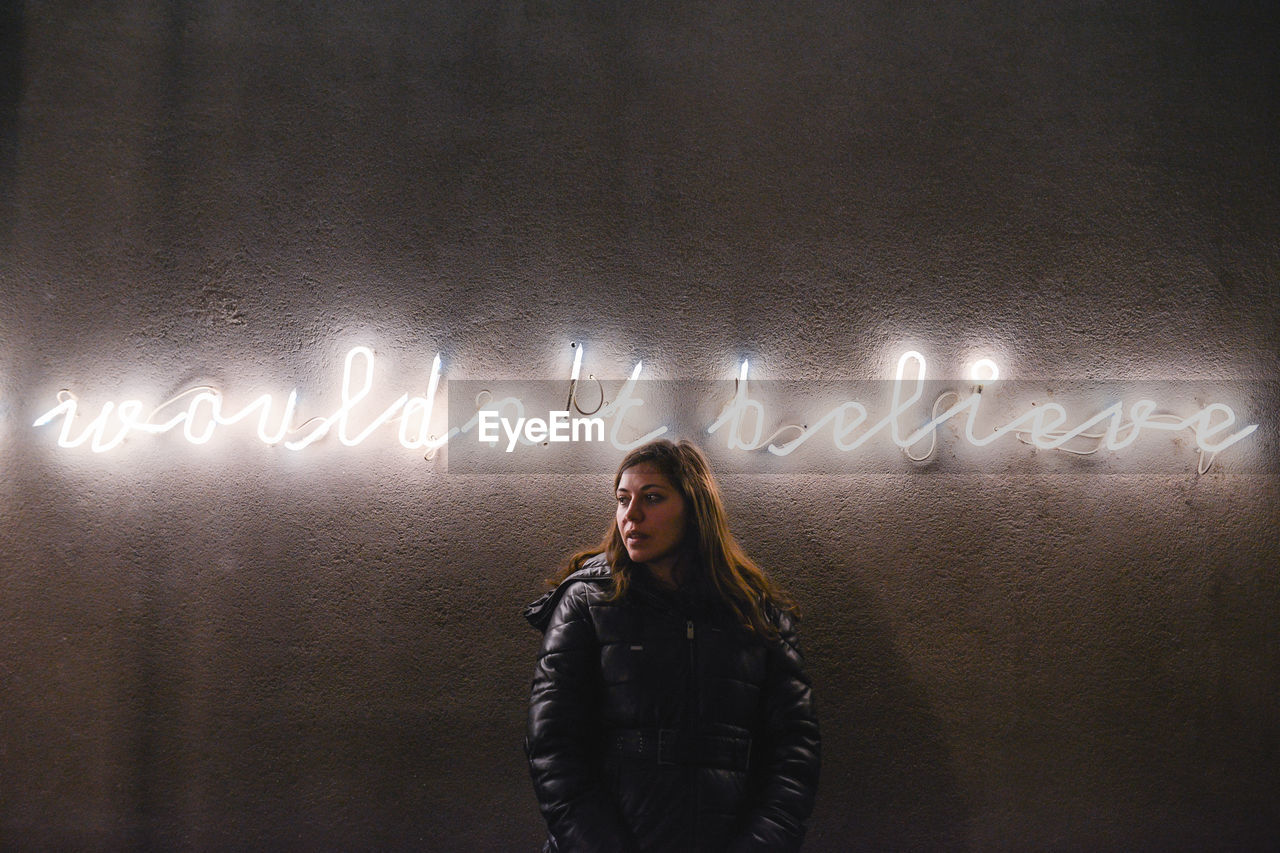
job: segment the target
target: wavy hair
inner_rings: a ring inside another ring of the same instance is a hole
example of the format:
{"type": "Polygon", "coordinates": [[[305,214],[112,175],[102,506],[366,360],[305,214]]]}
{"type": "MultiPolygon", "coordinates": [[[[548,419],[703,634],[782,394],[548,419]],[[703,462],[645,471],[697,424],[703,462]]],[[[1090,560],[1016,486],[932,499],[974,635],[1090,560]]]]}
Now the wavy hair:
{"type": "MultiPolygon", "coordinates": [[[[770,607],[798,615],[796,605],[743,550],[730,531],[722,497],[706,457],[698,447],[685,440],[676,442],[660,439],[634,449],[627,454],[618,467],[613,483],[615,492],[623,473],[629,468],[646,463],[653,465],[685,499],[686,531],[681,547],[693,566],[693,582],[700,584],[728,608],[745,630],[774,640],[779,634],[767,611],[770,607]]],[[[580,568],[591,558],[603,553],[611,566],[614,584],[611,600],[625,598],[638,565],[630,560],[615,516],[599,546],[575,553],[552,581],[558,583],[580,568]]]]}

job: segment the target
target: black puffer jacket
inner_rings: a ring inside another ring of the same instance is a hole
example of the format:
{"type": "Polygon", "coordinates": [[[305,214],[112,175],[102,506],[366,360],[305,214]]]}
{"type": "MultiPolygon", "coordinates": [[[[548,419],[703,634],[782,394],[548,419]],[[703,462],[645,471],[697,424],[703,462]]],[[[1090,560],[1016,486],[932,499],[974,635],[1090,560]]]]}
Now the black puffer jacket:
{"type": "Polygon", "coordinates": [[[636,572],[624,601],[606,601],[612,586],[609,567],[600,555],[533,604],[524,615],[545,634],[533,680],[526,747],[535,788],[554,848],[562,853],[679,851],[780,853],[799,849],[815,796],[819,767],[819,731],[792,621],[782,612],[775,616],[782,640],[769,643],[741,629],[725,610],[693,591],[667,592],[636,572]]]}

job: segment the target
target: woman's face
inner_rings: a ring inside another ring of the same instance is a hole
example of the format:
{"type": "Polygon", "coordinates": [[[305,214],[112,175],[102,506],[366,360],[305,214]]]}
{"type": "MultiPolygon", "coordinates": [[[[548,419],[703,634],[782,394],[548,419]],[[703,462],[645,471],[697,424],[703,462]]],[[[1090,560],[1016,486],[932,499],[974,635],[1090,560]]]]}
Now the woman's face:
{"type": "Polygon", "coordinates": [[[638,464],[624,470],[618,483],[616,495],[617,500],[616,521],[630,559],[637,564],[660,564],[665,561],[674,562],[686,530],[686,512],[685,499],[656,467],[647,462],[638,464]]]}

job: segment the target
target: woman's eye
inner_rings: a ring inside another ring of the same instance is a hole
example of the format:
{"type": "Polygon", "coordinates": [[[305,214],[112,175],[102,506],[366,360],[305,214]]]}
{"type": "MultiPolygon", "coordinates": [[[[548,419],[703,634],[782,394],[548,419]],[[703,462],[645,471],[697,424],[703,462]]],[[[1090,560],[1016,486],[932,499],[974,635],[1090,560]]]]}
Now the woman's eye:
{"type": "Polygon", "coordinates": [[[646,497],[649,503],[655,503],[659,502],[662,498],[662,496],[656,493],[650,493],[646,495],[646,497]]]}

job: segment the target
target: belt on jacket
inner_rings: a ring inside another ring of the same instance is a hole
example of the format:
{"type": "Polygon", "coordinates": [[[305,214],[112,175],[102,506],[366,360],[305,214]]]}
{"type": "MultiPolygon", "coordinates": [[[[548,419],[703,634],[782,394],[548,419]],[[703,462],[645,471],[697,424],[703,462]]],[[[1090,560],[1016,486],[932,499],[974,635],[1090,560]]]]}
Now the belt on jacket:
{"type": "Polygon", "coordinates": [[[635,728],[611,730],[605,737],[606,744],[614,756],[666,765],[691,765],[745,771],[749,769],[752,738],[741,736],[709,735],[689,735],[674,729],[635,728]]]}

